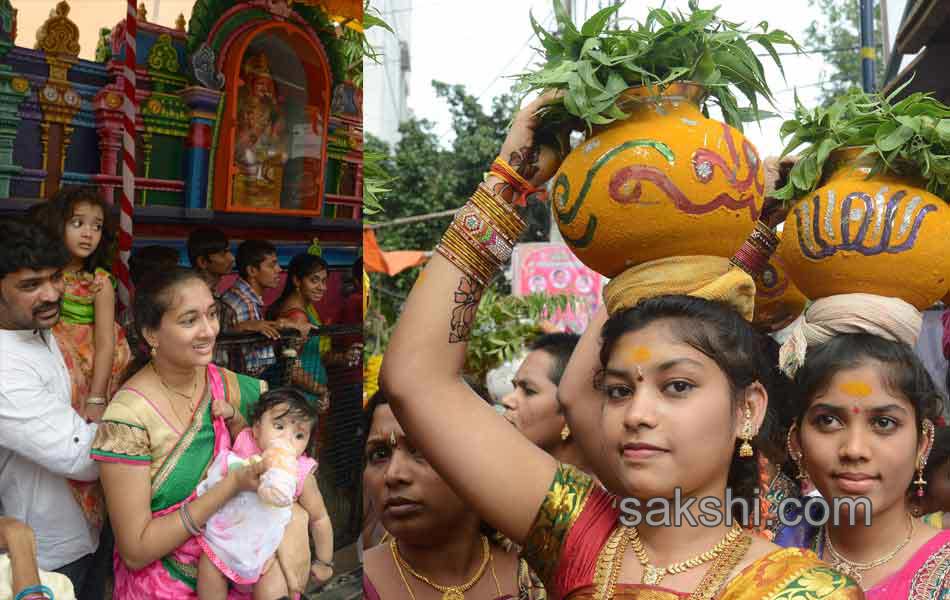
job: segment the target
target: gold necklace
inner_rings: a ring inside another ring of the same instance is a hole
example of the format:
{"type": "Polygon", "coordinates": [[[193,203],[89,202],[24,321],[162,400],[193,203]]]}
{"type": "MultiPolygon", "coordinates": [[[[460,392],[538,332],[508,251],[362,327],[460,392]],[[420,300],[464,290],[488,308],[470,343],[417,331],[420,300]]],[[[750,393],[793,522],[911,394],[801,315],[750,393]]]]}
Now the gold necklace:
{"type": "Polygon", "coordinates": [[[483,556],[481,564],[474,576],[467,583],[457,586],[444,586],[436,583],[427,577],[415,571],[403,558],[398,549],[397,539],[393,539],[390,543],[391,552],[411,597],[415,600],[408,582],[402,572],[403,568],[416,578],[442,593],[442,600],[464,600],[464,593],[476,585],[483,575],[491,558],[491,554],[487,537],[481,536],[483,551],[483,556]]]}
{"type": "Polygon", "coordinates": [[[882,557],[872,561],[863,563],[848,559],[837,551],[833,544],[827,527],[822,528],[825,546],[831,555],[831,565],[843,574],[852,578],[860,587],[863,577],[863,572],[885,564],[894,558],[912,539],[915,527],[915,519],[909,515],[909,530],[905,539],[893,550],[882,557]]]}
{"type": "Polygon", "coordinates": [[[657,567],[651,564],[648,556],[640,538],[636,527],[630,527],[628,533],[631,545],[644,571],[640,582],[649,585],[658,585],[667,574],[677,574],[699,566],[716,558],[727,547],[735,542],[742,534],[742,528],[737,522],[726,536],[711,549],[691,558],[663,567],[657,567]]]}
{"type": "Polygon", "coordinates": [[[161,384],[165,389],[167,391],[177,395],[189,401],[189,406],[190,412],[194,412],[195,404],[194,397],[197,391],[198,383],[198,378],[197,373],[194,373],[193,382],[193,387],[190,395],[178,391],[168,385],[159,373],[154,365],[154,362],[150,362],[149,364],[156,375],[159,379],[161,384]]]}
{"type": "MultiPolygon", "coordinates": [[[[633,534],[625,527],[617,527],[601,550],[596,565],[594,583],[596,590],[594,600],[613,600],[617,580],[622,568],[627,543],[633,534]]],[[[724,549],[714,560],[711,566],[693,592],[688,596],[688,600],[710,600],[718,595],[728,578],[747,552],[752,540],[750,536],[742,534],[734,543],[726,545],[724,549]]]]}

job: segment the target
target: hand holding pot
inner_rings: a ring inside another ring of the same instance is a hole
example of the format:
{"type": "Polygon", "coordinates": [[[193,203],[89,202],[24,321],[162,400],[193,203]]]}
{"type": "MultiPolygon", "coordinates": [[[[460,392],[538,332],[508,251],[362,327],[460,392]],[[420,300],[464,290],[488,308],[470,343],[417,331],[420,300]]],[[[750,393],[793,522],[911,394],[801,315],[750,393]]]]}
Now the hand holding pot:
{"type": "MultiPolygon", "coordinates": [[[[513,168],[533,186],[539,187],[552,177],[559,167],[564,157],[558,148],[540,144],[537,135],[540,119],[538,113],[540,109],[557,101],[561,93],[549,90],[521,109],[515,117],[500,151],[499,156],[509,163],[513,168]]],[[[569,131],[563,131],[558,133],[562,148],[568,149],[567,136],[569,131]]]]}

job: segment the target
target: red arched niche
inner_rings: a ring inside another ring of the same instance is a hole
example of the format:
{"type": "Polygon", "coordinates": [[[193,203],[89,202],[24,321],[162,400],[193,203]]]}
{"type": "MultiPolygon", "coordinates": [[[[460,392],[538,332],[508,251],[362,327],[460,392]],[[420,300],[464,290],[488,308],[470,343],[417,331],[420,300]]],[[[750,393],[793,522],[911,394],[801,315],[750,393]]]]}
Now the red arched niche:
{"type": "Polygon", "coordinates": [[[214,160],[214,209],[224,211],[316,216],[320,214],[326,161],[326,132],[332,93],[332,78],[324,50],[314,38],[297,25],[284,22],[263,21],[247,28],[226,44],[227,52],[221,68],[226,80],[225,104],[218,127],[217,144],[214,160]],[[258,126],[248,127],[247,122],[262,123],[266,112],[286,115],[292,110],[297,111],[296,122],[284,122],[283,141],[279,140],[280,125],[271,118],[265,133],[261,134],[258,126]],[[273,103],[266,99],[267,93],[258,91],[267,88],[262,68],[268,68],[276,96],[273,103]],[[299,64],[288,65],[287,52],[299,60],[299,64]],[[283,167],[279,167],[282,148],[286,155],[283,167]],[[289,95],[294,95],[294,103],[281,101],[289,95]],[[266,57],[266,66],[257,57],[262,54],[266,57]],[[288,69],[297,70],[293,76],[287,76],[288,69]],[[273,187],[275,182],[279,189],[275,194],[273,187]]]}

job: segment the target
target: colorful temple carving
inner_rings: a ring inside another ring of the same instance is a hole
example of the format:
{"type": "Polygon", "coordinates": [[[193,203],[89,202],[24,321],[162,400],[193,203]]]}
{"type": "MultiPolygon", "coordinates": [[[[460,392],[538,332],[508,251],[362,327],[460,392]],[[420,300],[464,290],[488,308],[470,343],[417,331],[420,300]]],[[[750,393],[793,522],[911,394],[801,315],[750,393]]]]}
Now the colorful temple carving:
{"type": "MultiPolygon", "coordinates": [[[[187,25],[181,17],[173,29],[148,22],[144,5],[140,7],[137,41],[135,236],[183,238],[190,227],[214,222],[238,238],[250,231],[266,231],[275,241],[308,240],[318,233],[322,241],[358,246],[362,188],[362,127],[359,64],[348,64],[349,44],[359,43],[362,0],[197,0],[187,25]]],[[[96,184],[109,201],[119,202],[123,128],[121,75],[124,58],[125,21],[101,31],[95,61],[79,59],[79,31],[69,17],[70,6],[65,0],[53,6],[49,18],[37,33],[33,49],[17,45],[16,12],[10,0],[0,0],[0,211],[16,211],[45,198],[65,184],[96,184]]]]}

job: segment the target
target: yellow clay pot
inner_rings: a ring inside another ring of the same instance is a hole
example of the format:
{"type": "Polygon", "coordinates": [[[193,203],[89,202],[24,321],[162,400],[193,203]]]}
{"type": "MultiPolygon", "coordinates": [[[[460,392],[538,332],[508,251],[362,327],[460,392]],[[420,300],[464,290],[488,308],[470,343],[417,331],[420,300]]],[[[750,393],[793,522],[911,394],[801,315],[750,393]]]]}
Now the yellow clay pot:
{"type": "Polygon", "coordinates": [[[945,201],[927,192],[923,183],[913,178],[882,174],[866,179],[870,167],[868,161],[855,162],[862,149],[847,149],[832,154],[825,171],[829,175],[813,194],[798,201],[789,213],[779,251],[790,277],[807,297],[814,299],[845,293],[867,293],[900,298],[922,310],[930,306],[945,295],[950,287],[950,210],[945,201]]]}
{"type": "Polygon", "coordinates": [[[789,324],[802,313],[808,300],[789,277],[786,271],[781,256],[776,254],[772,256],[764,271],[755,277],[756,292],[753,325],[760,328],[770,331],[781,329],[789,324]]]}
{"type": "Polygon", "coordinates": [[[581,262],[611,278],[632,266],[660,258],[689,255],[732,256],[745,241],[762,209],[765,174],[757,150],[738,130],[702,115],[698,106],[706,91],[697,84],[685,82],[671,85],[656,98],[656,89],[634,88],[627,91],[621,105],[631,117],[601,129],[567,156],[556,176],[552,195],[555,213],[562,236],[581,262]]]}

